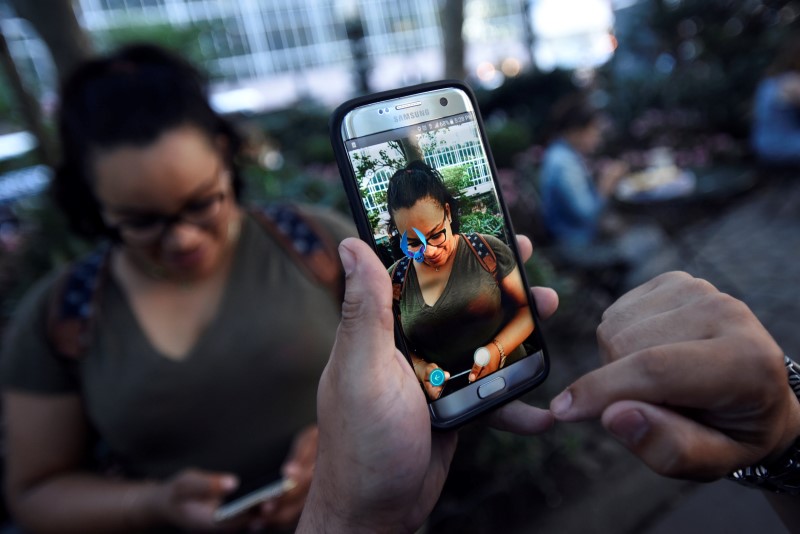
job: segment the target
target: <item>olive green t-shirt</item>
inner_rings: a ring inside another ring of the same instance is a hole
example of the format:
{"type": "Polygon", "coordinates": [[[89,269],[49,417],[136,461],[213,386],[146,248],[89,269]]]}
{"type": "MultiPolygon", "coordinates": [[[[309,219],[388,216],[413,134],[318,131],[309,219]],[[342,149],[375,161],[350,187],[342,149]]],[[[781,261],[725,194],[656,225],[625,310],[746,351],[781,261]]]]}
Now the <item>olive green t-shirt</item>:
{"type": "MultiPolygon", "coordinates": [[[[442,295],[432,306],[424,302],[414,267],[408,269],[399,304],[402,325],[404,333],[416,355],[427,361],[435,363],[453,375],[472,368],[474,350],[489,343],[516,312],[516,306],[503,297],[499,283],[515,269],[516,263],[513,253],[507,245],[493,236],[483,235],[496,256],[497,268],[495,275],[486,270],[461,235],[451,272],[442,295]]],[[[525,355],[522,346],[508,354],[507,365],[525,355]]]]}
{"type": "MultiPolygon", "coordinates": [[[[216,315],[185,359],[176,361],[161,355],[146,338],[121,288],[110,275],[101,296],[100,310],[88,352],[76,361],[69,361],[53,353],[45,336],[47,303],[56,275],[37,285],[21,304],[3,344],[0,375],[4,389],[46,395],[72,393],[83,395],[88,419],[128,476],[162,479],[188,467],[238,473],[245,484],[248,480],[276,478],[297,432],[315,421],[317,383],[332,347],[341,309],[330,290],[311,280],[250,215],[244,223],[227,284],[216,315]]],[[[352,226],[330,211],[303,209],[336,242],[355,233],[352,226]]]]}

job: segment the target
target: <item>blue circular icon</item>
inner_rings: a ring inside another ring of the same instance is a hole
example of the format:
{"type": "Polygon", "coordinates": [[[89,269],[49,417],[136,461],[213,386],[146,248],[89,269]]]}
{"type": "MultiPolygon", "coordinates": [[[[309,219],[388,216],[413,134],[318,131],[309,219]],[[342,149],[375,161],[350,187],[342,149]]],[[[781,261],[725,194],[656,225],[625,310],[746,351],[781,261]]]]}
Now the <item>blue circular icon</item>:
{"type": "Polygon", "coordinates": [[[443,385],[445,381],[445,374],[443,370],[439,368],[432,370],[429,376],[429,381],[433,386],[437,387],[443,385]]]}

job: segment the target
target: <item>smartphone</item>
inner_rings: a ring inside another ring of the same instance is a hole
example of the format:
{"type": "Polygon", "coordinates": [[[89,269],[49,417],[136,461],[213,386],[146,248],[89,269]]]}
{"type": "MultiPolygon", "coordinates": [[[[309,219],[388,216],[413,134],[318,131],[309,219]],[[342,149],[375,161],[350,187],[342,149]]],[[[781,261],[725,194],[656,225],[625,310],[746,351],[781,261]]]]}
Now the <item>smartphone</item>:
{"type": "Polygon", "coordinates": [[[228,500],[215,510],[214,519],[217,522],[221,522],[226,521],[250,510],[254,507],[269,500],[278,498],[295,487],[296,483],[292,479],[283,478],[254,489],[242,488],[230,496],[228,500]]]}
{"type": "Polygon", "coordinates": [[[392,278],[397,345],[407,358],[426,395],[433,427],[443,429],[453,428],[524,393],[543,382],[549,372],[549,361],[521,260],[474,95],[467,85],[457,81],[440,81],[356,98],[339,106],[331,116],[330,132],[334,151],[360,237],[374,248],[392,278]]]}

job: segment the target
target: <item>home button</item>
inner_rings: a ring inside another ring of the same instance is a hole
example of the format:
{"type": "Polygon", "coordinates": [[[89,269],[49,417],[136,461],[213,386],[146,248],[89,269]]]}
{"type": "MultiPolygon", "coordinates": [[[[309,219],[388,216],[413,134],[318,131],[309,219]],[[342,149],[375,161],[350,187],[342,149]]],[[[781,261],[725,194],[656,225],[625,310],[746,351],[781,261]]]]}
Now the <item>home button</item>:
{"type": "Polygon", "coordinates": [[[506,387],[506,383],[503,377],[498,377],[479,387],[477,393],[480,398],[484,399],[502,390],[506,387]]]}

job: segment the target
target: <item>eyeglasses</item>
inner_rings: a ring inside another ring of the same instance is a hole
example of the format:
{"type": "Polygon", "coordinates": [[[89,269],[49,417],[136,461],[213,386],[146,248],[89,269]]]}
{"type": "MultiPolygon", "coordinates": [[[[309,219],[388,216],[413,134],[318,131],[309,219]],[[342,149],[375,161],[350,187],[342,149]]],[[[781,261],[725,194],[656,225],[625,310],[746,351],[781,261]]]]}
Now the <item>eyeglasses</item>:
{"type": "MultiPolygon", "coordinates": [[[[442,230],[430,235],[426,240],[426,245],[438,247],[443,245],[447,239],[447,229],[442,227],[442,230]]],[[[407,238],[408,249],[411,251],[415,251],[420,248],[423,244],[419,239],[411,238],[407,238]]],[[[444,225],[447,216],[446,212],[440,225],[444,225]]]]}
{"type": "Polygon", "coordinates": [[[127,217],[114,225],[109,225],[111,229],[117,232],[123,240],[131,243],[142,244],[149,244],[159,240],[176,224],[183,222],[202,227],[212,224],[221,211],[226,197],[226,192],[219,192],[205,198],[190,201],[180,210],[176,213],[171,215],[151,214],[145,214],[127,217]]]}

